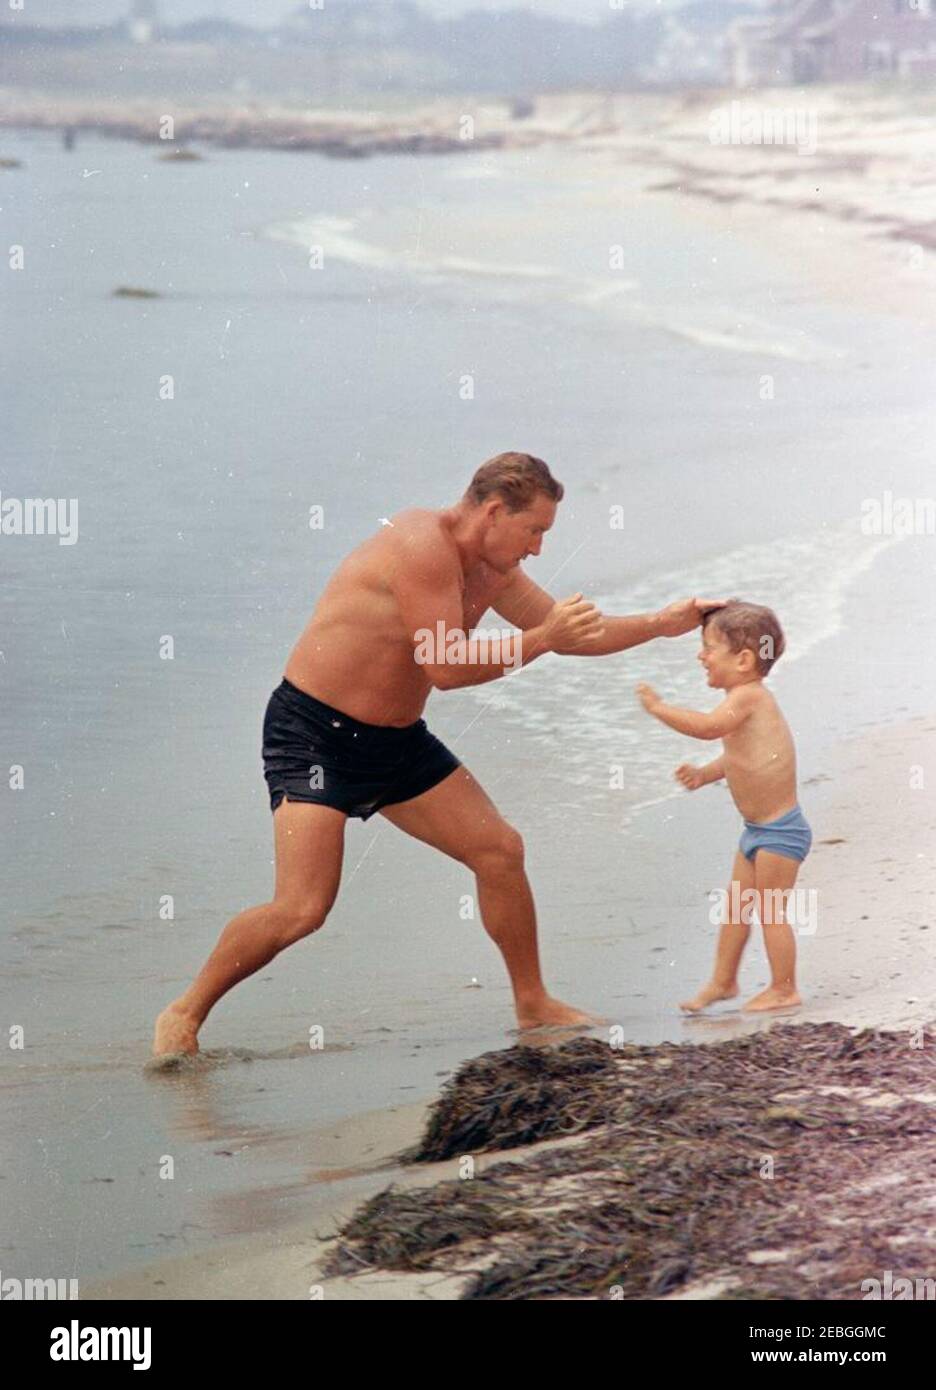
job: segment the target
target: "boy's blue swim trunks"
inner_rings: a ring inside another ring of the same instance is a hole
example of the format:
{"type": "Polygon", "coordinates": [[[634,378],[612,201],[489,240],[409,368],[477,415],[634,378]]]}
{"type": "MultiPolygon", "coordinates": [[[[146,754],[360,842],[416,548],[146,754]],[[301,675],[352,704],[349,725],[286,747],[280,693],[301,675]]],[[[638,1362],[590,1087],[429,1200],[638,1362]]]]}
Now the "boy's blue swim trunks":
{"type": "Polygon", "coordinates": [[[793,809],[774,821],[763,823],[744,821],[745,828],[740,838],[739,849],[749,861],[753,861],[756,852],[760,849],[802,862],[809,852],[812,841],[812,831],[798,804],[793,809]]]}
{"type": "Polygon", "coordinates": [[[263,722],[262,757],[264,774],[270,794],[271,809],[274,813],[283,799],[329,806],[364,821],[381,808],[414,798],[431,789],[462,764],[429,730],[422,718],[405,727],[371,725],[359,721],[309,695],[284,678],[269,699],[263,722]]]}

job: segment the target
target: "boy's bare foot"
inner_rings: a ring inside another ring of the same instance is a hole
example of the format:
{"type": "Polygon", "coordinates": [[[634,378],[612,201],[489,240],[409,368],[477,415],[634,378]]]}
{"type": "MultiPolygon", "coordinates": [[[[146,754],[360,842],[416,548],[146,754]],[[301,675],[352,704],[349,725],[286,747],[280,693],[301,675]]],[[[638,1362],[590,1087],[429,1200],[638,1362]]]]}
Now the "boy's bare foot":
{"type": "Polygon", "coordinates": [[[782,989],[771,986],[755,996],[742,1006],[742,1010],[752,1012],[787,1008],[801,1005],[802,1000],[795,988],[782,989]]]}
{"type": "Polygon", "coordinates": [[[522,1030],[544,1026],[565,1025],[577,1025],[594,1026],[600,1024],[603,1020],[548,996],[544,996],[539,1000],[517,1009],[518,1028],[522,1030]]]}
{"type": "Polygon", "coordinates": [[[692,1013],[700,1011],[712,1003],[737,997],[739,990],[737,984],[729,986],[721,986],[714,984],[705,985],[691,1000],[681,1002],[679,1006],[683,1011],[692,1013]]]}
{"type": "Polygon", "coordinates": [[[152,1053],[156,1057],[172,1054],[186,1053],[194,1055],[198,1053],[197,1030],[198,1026],[195,1020],[175,1003],[171,1003],[160,1014],[156,1020],[152,1053]]]}

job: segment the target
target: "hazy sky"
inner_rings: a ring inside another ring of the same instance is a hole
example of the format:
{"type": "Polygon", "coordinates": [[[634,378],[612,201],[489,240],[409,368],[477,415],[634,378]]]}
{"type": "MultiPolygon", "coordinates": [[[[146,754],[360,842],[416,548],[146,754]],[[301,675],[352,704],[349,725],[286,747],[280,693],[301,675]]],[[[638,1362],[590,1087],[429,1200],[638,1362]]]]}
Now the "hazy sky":
{"type": "MultiPolygon", "coordinates": [[[[168,22],[180,22],[209,15],[264,27],[297,10],[303,0],[159,0],[160,12],[168,22]]],[[[518,9],[570,19],[592,21],[604,19],[609,14],[609,0],[421,0],[422,7],[438,17],[455,16],[472,9],[498,10],[518,9]]],[[[23,14],[12,17],[23,22],[81,25],[99,22],[110,22],[128,13],[131,0],[24,0],[23,14]]],[[[365,8],[372,0],[324,0],[327,8],[365,8]]]]}

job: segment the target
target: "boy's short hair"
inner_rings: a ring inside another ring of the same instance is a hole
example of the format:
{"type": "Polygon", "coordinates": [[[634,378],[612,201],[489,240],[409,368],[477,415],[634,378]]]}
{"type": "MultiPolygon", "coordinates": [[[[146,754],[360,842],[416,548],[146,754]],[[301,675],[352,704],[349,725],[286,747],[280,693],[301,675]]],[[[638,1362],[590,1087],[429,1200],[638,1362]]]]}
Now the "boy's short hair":
{"type": "Polygon", "coordinates": [[[734,653],[749,649],[754,653],[760,677],[766,676],[785,649],[785,638],[777,617],[772,610],[764,606],[740,601],[731,601],[721,608],[709,610],[703,619],[703,629],[710,623],[715,625],[734,653]]]}
{"type": "Polygon", "coordinates": [[[531,506],[536,495],[541,493],[558,503],[564,495],[563,486],[552,475],[547,465],[542,459],[521,452],[506,452],[492,458],[478,468],[469,485],[466,495],[474,505],[479,505],[492,495],[499,495],[510,513],[525,510],[531,506]]]}

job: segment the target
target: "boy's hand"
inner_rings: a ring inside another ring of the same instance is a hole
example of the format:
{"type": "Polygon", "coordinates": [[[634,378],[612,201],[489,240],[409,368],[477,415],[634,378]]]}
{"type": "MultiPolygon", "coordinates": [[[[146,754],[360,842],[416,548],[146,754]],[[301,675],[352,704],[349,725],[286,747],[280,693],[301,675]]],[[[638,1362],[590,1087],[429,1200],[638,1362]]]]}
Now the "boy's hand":
{"type": "Polygon", "coordinates": [[[655,690],[647,684],[641,683],[636,688],[636,693],[644,708],[649,713],[653,713],[655,706],[663,702],[655,690]]]}
{"type": "Polygon", "coordinates": [[[705,785],[705,778],[701,769],[690,764],[682,764],[676,769],[675,778],[689,791],[695,790],[705,785]]]}
{"type": "Polygon", "coordinates": [[[672,603],[659,611],[656,616],[660,636],[675,637],[689,632],[700,624],[703,614],[708,610],[715,609],[725,606],[727,600],[709,600],[693,598],[672,603]]]}

